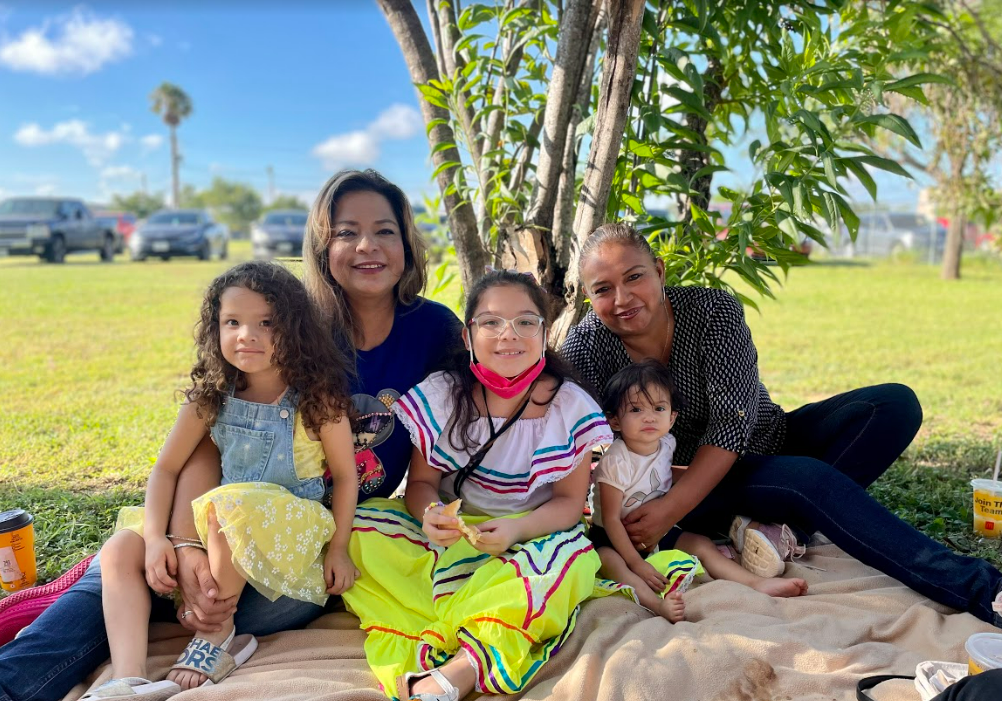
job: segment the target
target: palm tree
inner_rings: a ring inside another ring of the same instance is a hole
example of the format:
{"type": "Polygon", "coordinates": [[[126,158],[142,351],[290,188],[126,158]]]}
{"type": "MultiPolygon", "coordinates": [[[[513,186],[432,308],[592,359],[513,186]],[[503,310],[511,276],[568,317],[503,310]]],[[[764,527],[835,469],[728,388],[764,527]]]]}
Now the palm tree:
{"type": "Polygon", "coordinates": [[[178,208],[180,200],[180,189],[178,168],[180,159],[177,147],[176,129],[180,122],[192,113],[192,103],[190,98],[180,87],[168,82],[164,82],[155,90],[150,95],[152,111],[160,116],[170,128],[171,150],[173,206],[178,208]]]}

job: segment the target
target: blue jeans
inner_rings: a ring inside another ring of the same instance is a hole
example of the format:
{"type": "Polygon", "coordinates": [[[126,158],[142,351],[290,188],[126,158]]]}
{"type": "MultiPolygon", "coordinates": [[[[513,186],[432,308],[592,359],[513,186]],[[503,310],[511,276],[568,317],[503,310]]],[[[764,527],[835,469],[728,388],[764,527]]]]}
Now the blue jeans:
{"type": "Polygon", "coordinates": [[[922,417],[921,408],[912,390],[896,383],[858,389],[789,412],[786,443],[778,455],[744,455],[709,496],[680,523],[683,529],[710,535],[725,531],[730,517],[738,513],[762,521],[787,523],[802,535],[819,531],[854,558],[885,573],[932,600],[972,614],[985,621],[993,622],[992,600],[1002,584],[1002,574],[985,560],[960,555],[901,521],[865,491],[898,458],[917,433],[922,417]]]}
{"type": "MultiPolygon", "coordinates": [[[[58,701],[109,657],[102,606],[100,562],[98,556],[92,562],[84,576],[60,597],[16,639],[0,648],[0,701],[58,701]]],[[[261,636],[304,626],[321,615],[325,609],[314,604],[285,598],[270,602],[248,585],[241,596],[235,618],[237,631],[261,636]]],[[[152,620],[176,621],[173,603],[153,595],[152,620]]]]}

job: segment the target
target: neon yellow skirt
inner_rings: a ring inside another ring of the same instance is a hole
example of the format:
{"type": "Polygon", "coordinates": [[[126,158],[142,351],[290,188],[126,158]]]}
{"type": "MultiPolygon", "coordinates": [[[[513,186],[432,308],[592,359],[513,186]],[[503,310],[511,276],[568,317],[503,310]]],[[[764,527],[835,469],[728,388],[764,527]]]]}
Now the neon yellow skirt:
{"type": "MultiPolygon", "coordinates": [[[[272,601],[284,596],[321,605],[328,599],[323,574],[324,550],[334,533],[335,526],[332,514],[319,502],[295,496],[285,488],[269,482],[229,483],[216,488],[192,501],[196,529],[203,544],[208,542],[208,512],[211,504],[232,553],[232,562],[239,573],[261,594],[272,601]]],[[[120,511],[115,530],[127,529],[143,535],[143,507],[126,507],[120,511]]]]}
{"type": "MultiPolygon", "coordinates": [[[[520,691],[572,631],[579,605],[588,598],[618,592],[612,588],[596,588],[595,577],[601,562],[581,525],[518,545],[497,558],[480,552],[463,539],[446,549],[430,544],[418,521],[409,515],[402,500],[370,499],[357,508],[349,551],[362,575],[343,597],[347,606],[361,619],[361,626],[367,633],[365,648],[367,660],[387,695],[394,698],[397,675],[436,668],[462,650],[478,670],[477,692],[508,695],[520,691]]],[[[488,521],[489,517],[463,516],[470,525],[488,521]]]]}

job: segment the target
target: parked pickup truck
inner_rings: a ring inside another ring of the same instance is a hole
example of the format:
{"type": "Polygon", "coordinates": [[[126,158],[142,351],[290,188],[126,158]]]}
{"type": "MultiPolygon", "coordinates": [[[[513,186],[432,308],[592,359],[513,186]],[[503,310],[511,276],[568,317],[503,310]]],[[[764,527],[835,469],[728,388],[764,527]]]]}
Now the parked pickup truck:
{"type": "Polygon", "coordinates": [[[63,263],[67,253],[79,251],[98,251],[102,261],[112,262],[116,249],[120,247],[116,232],[110,230],[99,220],[95,219],[81,200],[68,198],[14,197],[0,202],[0,255],[37,255],[50,263],[63,263]]]}

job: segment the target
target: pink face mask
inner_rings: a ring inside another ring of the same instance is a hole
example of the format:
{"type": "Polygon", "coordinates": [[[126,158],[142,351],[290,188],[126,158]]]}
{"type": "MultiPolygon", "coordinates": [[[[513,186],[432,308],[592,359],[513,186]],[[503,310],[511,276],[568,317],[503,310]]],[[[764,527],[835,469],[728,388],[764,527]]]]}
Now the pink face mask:
{"type": "Polygon", "coordinates": [[[507,378],[498,374],[475,360],[472,347],[472,342],[469,350],[470,356],[470,368],[477,380],[493,393],[505,399],[513,398],[523,392],[538,378],[545,366],[545,351],[546,343],[544,330],[543,345],[544,350],[538,362],[513,378],[507,378]]]}

